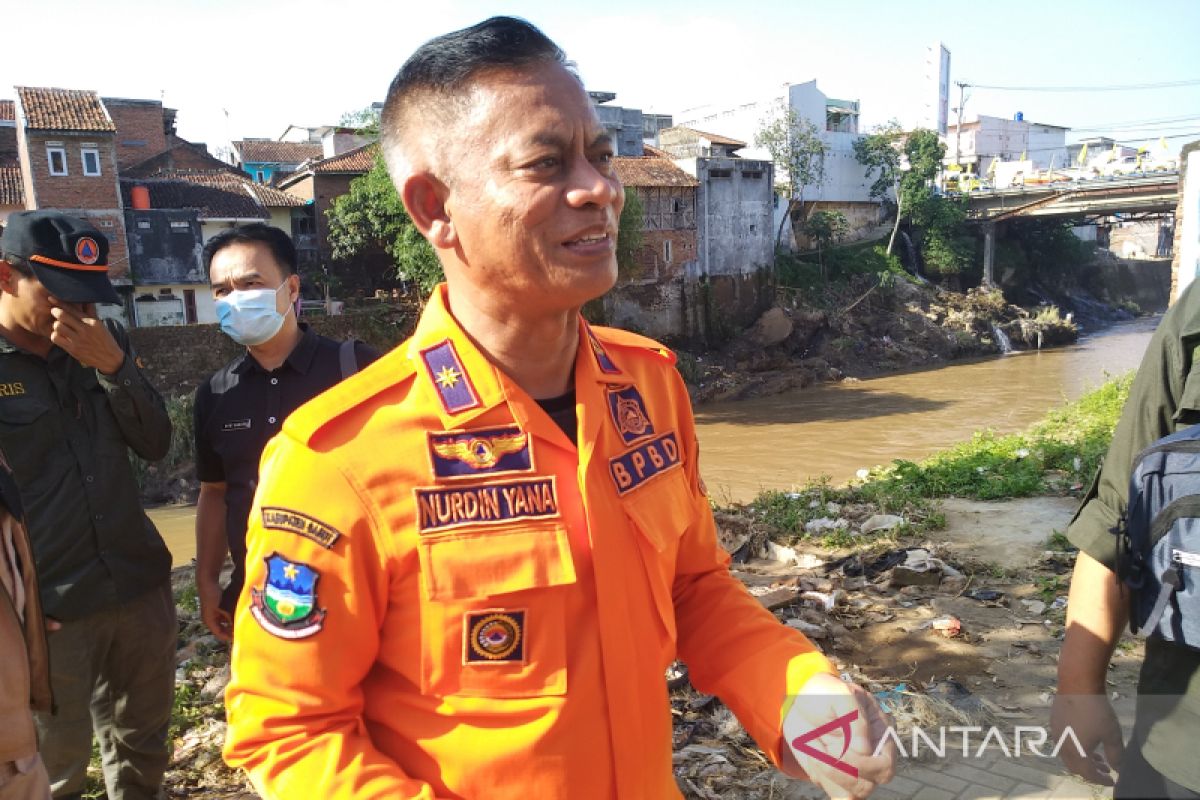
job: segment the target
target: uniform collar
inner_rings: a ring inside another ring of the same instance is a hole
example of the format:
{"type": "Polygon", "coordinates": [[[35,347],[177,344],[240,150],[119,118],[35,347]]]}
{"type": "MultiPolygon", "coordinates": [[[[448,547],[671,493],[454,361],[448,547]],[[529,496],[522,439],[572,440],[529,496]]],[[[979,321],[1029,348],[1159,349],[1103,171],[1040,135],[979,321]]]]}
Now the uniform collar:
{"type": "MultiPolygon", "coordinates": [[[[287,365],[300,374],[307,374],[313,363],[318,346],[319,335],[306,323],[298,323],[302,336],[282,364],[287,365]]],[[[265,372],[247,349],[241,356],[234,368],[234,373],[243,374],[252,368],[265,372]]]]}
{"type": "MultiPolygon", "coordinates": [[[[447,306],[447,287],[442,283],[431,295],[409,344],[408,356],[417,371],[419,381],[436,400],[435,407],[447,429],[460,427],[489,410],[508,401],[519,389],[511,379],[496,368],[465,333],[447,306]]],[[[628,384],[632,380],[600,341],[587,323],[579,317],[579,347],[576,358],[575,377],[576,390],[585,381],[607,384],[628,384]]]]}

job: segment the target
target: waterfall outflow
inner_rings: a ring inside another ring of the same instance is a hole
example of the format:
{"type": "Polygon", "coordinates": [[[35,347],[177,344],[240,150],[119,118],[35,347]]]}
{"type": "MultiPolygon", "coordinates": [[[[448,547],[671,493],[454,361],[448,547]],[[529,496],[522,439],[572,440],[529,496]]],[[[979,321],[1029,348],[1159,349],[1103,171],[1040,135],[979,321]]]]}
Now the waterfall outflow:
{"type": "Polygon", "coordinates": [[[909,234],[905,231],[899,231],[898,235],[905,249],[905,253],[907,257],[907,263],[913,276],[921,283],[927,283],[927,280],[920,273],[920,264],[917,252],[909,234]]]}
{"type": "Polygon", "coordinates": [[[1008,354],[1014,351],[1010,338],[996,323],[992,323],[991,328],[996,342],[999,347],[1002,354],[1008,354]]]}

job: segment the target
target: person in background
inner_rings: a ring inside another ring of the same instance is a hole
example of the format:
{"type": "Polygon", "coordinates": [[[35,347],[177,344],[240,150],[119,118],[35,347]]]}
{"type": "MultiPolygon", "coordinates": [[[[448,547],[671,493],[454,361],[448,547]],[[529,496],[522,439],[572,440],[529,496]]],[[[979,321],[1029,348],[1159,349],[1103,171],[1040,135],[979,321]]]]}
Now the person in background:
{"type": "Polygon", "coordinates": [[[172,430],[163,399],[142,374],[123,326],[98,318],[96,303],[121,303],[108,277],[108,239],[86,221],[47,208],[10,215],[0,243],[0,445],[8,457],[20,495],[37,570],[44,614],[60,626],[48,639],[56,714],[37,713],[42,754],[56,798],[78,798],[84,789],[94,733],[98,741],[109,800],[140,800],[158,797],[168,760],[167,739],[174,685],[177,626],[170,582],[171,555],[143,508],[128,451],[154,462],[168,453],[172,430]]]}
{"type": "Polygon", "coordinates": [[[232,613],[245,576],[245,533],[263,448],[293,410],[377,358],[379,353],[359,341],[336,342],[320,335],[296,318],[295,310],[300,294],[296,250],[289,236],[281,230],[258,222],[223,231],[206,242],[201,259],[209,278],[222,332],[247,349],[197,387],[194,408],[196,465],[200,486],[196,519],[197,568],[196,581],[202,620],[217,638],[228,641],[232,633],[232,613]],[[232,554],[233,573],[223,590],[218,579],[227,554],[232,554]]]}

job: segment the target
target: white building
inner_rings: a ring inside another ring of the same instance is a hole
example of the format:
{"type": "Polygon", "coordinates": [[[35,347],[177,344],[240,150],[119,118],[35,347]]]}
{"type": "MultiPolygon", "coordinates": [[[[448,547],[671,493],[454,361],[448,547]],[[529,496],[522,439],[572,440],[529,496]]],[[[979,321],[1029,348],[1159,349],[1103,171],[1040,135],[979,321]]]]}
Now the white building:
{"type": "Polygon", "coordinates": [[[1071,128],[1027,121],[1019,111],[1012,119],[981,115],[972,120],[963,122],[961,134],[956,123],[949,124],[945,135],[946,151],[944,164],[960,164],[977,175],[986,173],[993,159],[997,157],[1002,161],[1029,160],[1036,169],[1062,168],[1070,164],[1064,136],[1071,128]]]}

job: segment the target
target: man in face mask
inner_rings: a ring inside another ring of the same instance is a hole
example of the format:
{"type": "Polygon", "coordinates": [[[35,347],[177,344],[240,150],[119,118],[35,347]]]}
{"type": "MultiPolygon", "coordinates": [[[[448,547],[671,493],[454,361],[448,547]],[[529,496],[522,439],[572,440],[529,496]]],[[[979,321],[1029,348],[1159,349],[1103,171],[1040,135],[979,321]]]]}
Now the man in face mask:
{"type": "Polygon", "coordinates": [[[247,349],[197,388],[195,403],[195,437],[198,477],[201,483],[196,519],[197,562],[196,581],[203,622],[216,637],[228,641],[232,632],[232,612],[243,584],[247,518],[256,486],[259,460],[263,448],[293,410],[378,357],[378,352],[359,342],[336,343],[298,322],[294,310],[299,294],[296,251],[288,234],[276,228],[256,223],[227,230],[209,240],[202,253],[222,331],[247,349]],[[219,577],[227,552],[233,556],[234,568],[229,584],[222,592],[219,577]]]}

